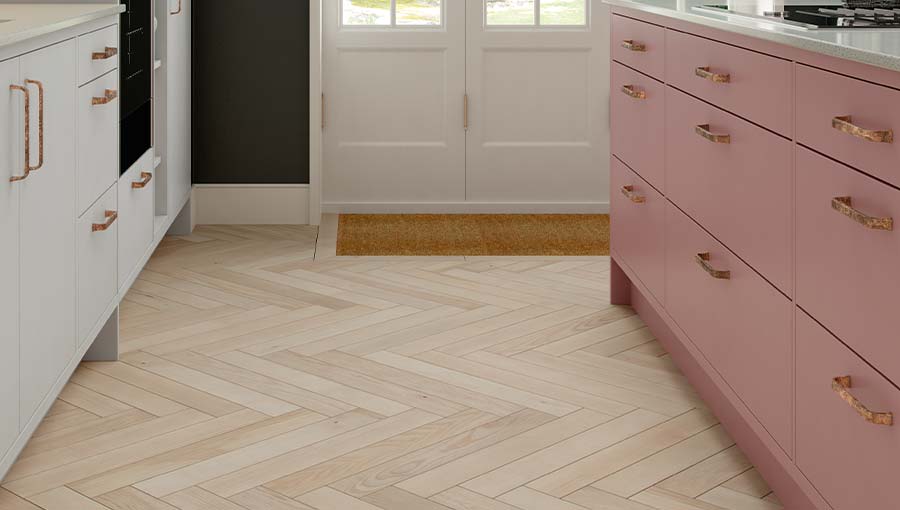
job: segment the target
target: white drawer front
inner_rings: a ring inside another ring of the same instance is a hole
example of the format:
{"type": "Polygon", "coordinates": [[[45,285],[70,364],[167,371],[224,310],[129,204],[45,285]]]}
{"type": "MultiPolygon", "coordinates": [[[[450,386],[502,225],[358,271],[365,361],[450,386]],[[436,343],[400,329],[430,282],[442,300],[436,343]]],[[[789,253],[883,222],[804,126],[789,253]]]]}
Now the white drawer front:
{"type": "Polygon", "coordinates": [[[77,133],[78,153],[77,176],[77,205],[79,215],[88,209],[115,181],[118,175],[118,122],[119,118],[118,73],[112,72],[80,88],[77,93],[78,126],[77,133]]]}
{"type": "Polygon", "coordinates": [[[79,36],[77,41],[78,63],[78,82],[79,86],[83,85],[108,72],[118,67],[119,55],[119,34],[117,24],[100,30],[79,36]]]}
{"type": "Polygon", "coordinates": [[[118,287],[122,287],[137,266],[141,258],[147,251],[152,243],[153,237],[155,176],[153,176],[153,150],[143,156],[119,179],[118,190],[120,214],[119,219],[119,244],[118,287]],[[142,187],[136,187],[148,179],[147,174],[150,174],[149,182],[142,187]]]}
{"type": "Polygon", "coordinates": [[[79,345],[89,340],[88,335],[101,318],[101,314],[106,310],[117,294],[118,289],[116,272],[119,226],[117,219],[118,210],[116,189],[113,185],[78,221],[76,238],[77,246],[78,328],[79,345]]]}

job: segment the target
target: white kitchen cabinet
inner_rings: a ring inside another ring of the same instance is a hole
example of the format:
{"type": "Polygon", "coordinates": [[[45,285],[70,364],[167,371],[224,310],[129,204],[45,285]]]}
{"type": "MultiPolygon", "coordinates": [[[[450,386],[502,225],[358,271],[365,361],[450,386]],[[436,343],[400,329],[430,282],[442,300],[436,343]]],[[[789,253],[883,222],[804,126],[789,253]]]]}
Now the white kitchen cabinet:
{"type": "Polygon", "coordinates": [[[118,263],[118,288],[124,288],[145,254],[149,250],[154,238],[154,190],[155,184],[153,164],[153,150],[146,152],[119,180],[118,187],[119,234],[118,263]]]}
{"type": "Polygon", "coordinates": [[[76,132],[78,148],[77,177],[77,214],[81,215],[116,181],[119,171],[118,137],[119,103],[118,97],[119,77],[116,71],[110,72],[79,88],[77,94],[77,103],[78,127],[76,132]]]}
{"type": "Polygon", "coordinates": [[[24,55],[20,59],[20,82],[28,87],[32,97],[31,120],[31,156],[33,165],[40,164],[42,150],[44,163],[20,184],[20,337],[28,340],[20,342],[20,423],[27,423],[63,373],[75,354],[76,346],[75,190],[75,169],[76,155],[73,131],[76,121],[76,44],[74,38],[24,55]],[[40,110],[44,111],[43,128],[43,149],[40,143],[40,110]]]}
{"type": "Polygon", "coordinates": [[[190,32],[191,0],[168,0],[169,6],[166,35],[167,39],[166,47],[168,71],[166,75],[167,82],[166,93],[167,114],[166,131],[166,147],[167,177],[169,204],[179,205],[191,189],[190,155],[191,133],[190,119],[191,105],[190,99],[191,87],[190,83],[191,71],[191,37],[190,32]]]}
{"type": "Polygon", "coordinates": [[[0,283],[0,363],[0,436],[0,458],[12,446],[19,432],[19,216],[19,202],[21,182],[10,182],[10,178],[21,174],[24,163],[22,158],[24,133],[22,126],[22,110],[24,103],[24,94],[17,90],[10,90],[10,85],[19,84],[19,60],[0,62],[0,140],[0,283]]]}
{"type": "Polygon", "coordinates": [[[77,221],[76,230],[78,275],[77,279],[78,295],[78,345],[93,339],[90,334],[101,319],[105,319],[103,312],[107,310],[118,292],[117,271],[118,238],[120,234],[118,221],[117,190],[114,185],[77,221]]]}

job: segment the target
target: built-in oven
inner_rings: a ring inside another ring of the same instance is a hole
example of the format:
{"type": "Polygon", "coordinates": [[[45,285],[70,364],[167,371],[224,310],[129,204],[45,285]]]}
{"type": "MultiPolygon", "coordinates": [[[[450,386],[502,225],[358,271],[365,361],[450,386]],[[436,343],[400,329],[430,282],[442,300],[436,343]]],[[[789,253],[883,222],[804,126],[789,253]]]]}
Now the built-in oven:
{"type": "Polygon", "coordinates": [[[121,14],[120,35],[120,150],[120,173],[125,173],[152,145],[152,79],[153,71],[152,48],[153,20],[151,5],[152,0],[120,0],[127,10],[121,14]]]}

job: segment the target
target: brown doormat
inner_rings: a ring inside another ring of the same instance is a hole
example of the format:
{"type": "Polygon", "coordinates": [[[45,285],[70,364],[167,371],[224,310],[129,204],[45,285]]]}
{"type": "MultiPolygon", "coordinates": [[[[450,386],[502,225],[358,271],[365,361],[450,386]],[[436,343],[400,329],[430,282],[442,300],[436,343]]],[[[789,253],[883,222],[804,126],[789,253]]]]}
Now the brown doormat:
{"type": "Polygon", "coordinates": [[[467,214],[438,214],[396,215],[344,214],[339,217],[337,241],[337,255],[343,256],[609,256],[609,228],[610,220],[608,215],[553,215],[521,214],[515,215],[467,214]]]}

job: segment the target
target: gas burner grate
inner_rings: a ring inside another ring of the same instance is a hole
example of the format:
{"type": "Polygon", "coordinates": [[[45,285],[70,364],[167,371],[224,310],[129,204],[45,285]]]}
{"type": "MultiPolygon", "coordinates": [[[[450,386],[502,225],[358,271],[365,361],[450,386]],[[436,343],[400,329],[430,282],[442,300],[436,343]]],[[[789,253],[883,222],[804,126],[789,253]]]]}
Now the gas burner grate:
{"type": "Polygon", "coordinates": [[[900,9],[900,0],[844,0],[844,4],[847,9],[855,10],[856,9],[884,9],[889,10],[900,9]]]}

